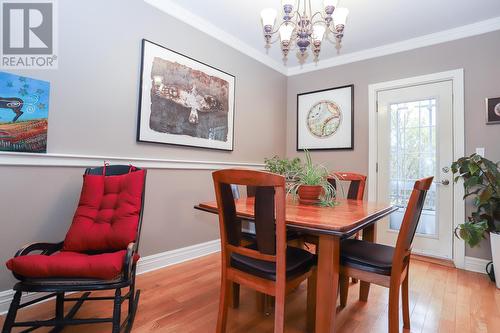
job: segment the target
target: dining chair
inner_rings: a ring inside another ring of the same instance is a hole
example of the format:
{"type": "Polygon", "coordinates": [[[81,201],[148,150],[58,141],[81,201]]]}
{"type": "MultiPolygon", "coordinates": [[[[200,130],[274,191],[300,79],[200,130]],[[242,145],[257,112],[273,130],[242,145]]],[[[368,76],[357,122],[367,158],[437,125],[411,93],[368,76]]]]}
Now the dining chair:
{"type": "Polygon", "coordinates": [[[421,179],[415,182],[402,222],[395,247],[354,239],[346,239],[341,242],[340,294],[340,307],[345,307],[348,295],[348,278],[353,277],[359,279],[361,284],[359,297],[360,301],[367,301],[369,289],[369,282],[389,288],[389,309],[388,313],[389,333],[399,332],[399,294],[401,288],[402,298],[403,322],[405,330],[410,328],[408,289],[408,279],[411,249],[412,243],[424,204],[426,194],[432,183],[433,177],[421,179]]]}
{"type": "MultiPolygon", "coordinates": [[[[363,200],[367,177],[361,174],[350,172],[332,172],[330,177],[327,178],[328,182],[336,189],[338,189],[337,184],[337,180],[349,182],[349,185],[346,197],[347,199],[358,200],[363,200]]],[[[357,232],[354,236],[357,240],[361,238],[361,232],[357,232]]],[[[352,283],[357,283],[357,279],[352,278],[352,283]]]]}
{"type": "Polygon", "coordinates": [[[226,332],[230,291],[233,283],[246,286],[267,295],[275,296],[275,315],[274,332],[284,332],[285,296],[305,280],[309,280],[307,296],[307,310],[308,327],[313,326],[315,309],[315,301],[316,257],[306,250],[287,245],[286,236],[285,213],[285,181],[284,177],[271,173],[260,171],[237,169],[227,169],[213,172],[213,178],[218,208],[221,244],[222,271],[219,309],[216,332],[226,332]],[[241,242],[241,220],[236,217],[236,206],[230,184],[253,186],[256,188],[254,205],[255,217],[256,241],[249,245],[243,246],[241,242]]]}
{"type": "Polygon", "coordinates": [[[363,200],[367,177],[361,174],[349,172],[333,172],[331,177],[327,177],[329,182],[334,188],[338,188],[336,183],[337,179],[341,181],[350,181],[349,185],[348,192],[346,196],[347,199],[359,200],[363,200]]]}

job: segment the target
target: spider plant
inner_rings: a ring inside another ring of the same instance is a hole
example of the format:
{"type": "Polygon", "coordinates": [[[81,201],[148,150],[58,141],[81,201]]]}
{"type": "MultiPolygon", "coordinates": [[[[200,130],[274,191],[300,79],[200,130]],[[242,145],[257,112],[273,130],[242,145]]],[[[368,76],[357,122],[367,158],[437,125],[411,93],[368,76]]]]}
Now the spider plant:
{"type": "Polygon", "coordinates": [[[336,188],[328,181],[329,173],[328,169],[324,166],[320,164],[313,164],[309,151],[305,150],[305,162],[295,176],[297,181],[290,186],[289,191],[292,195],[297,196],[301,187],[304,186],[316,186],[320,187],[319,205],[326,206],[335,206],[336,188]]]}

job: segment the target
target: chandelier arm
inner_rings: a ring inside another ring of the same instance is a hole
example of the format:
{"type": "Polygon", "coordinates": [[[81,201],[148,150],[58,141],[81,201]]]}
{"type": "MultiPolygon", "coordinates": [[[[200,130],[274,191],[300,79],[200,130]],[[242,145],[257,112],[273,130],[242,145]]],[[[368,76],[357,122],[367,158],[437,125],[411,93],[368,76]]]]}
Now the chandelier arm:
{"type": "Polygon", "coordinates": [[[296,26],[297,28],[297,24],[295,22],[289,21],[282,21],[278,26],[276,30],[272,31],[271,34],[274,35],[279,32],[279,28],[280,29],[282,25],[287,24],[287,23],[293,25],[295,30],[296,26]]]}
{"type": "Polygon", "coordinates": [[[326,25],[327,27],[327,31],[332,33],[336,38],[339,34],[335,29],[334,25],[330,24],[332,25],[326,25]]]}
{"type": "Polygon", "coordinates": [[[315,24],[319,22],[322,22],[326,24],[326,22],[325,18],[321,12],[318,11],[316,12],[312,15],[310,20],[312,24],[315,24]],[[321,19],[315,22],[314,23],[314,18],[318,15],[319,15],[321,19]]]}

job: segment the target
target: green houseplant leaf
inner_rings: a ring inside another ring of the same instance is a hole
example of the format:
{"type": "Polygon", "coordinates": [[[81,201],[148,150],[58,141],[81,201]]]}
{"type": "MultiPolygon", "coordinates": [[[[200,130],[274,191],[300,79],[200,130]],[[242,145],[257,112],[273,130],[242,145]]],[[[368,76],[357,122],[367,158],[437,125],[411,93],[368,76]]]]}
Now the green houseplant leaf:
{"type": "Polygon", "coordinates": [[[473,154],[468,157],[463,157],[452,163],[451,170],[455,174],[454,181],[457,182],[462,178],[465,191],[463,199],[471,198],[472,202],[476,209],[471,215],[465,223],[459,225],[455,231],[456,236],[463,239],[469,246],[473,247],[478,245],[486,232],[500,232],[500,162],[495,163],[477,154],[473,154]]]}

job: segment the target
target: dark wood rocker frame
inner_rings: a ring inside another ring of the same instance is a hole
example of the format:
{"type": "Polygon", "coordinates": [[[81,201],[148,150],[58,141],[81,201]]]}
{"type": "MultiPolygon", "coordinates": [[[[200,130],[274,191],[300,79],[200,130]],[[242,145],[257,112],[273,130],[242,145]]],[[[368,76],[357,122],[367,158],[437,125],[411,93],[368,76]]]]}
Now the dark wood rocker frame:
{"type": "MultiPolygon", "coordinates": [[[[21,282],[16,283],[13,289],[15,293],[4,322],[2,333],[10,333],[13,327],[29,327],[21,332],[30,332],[41,327],[54,327],[51,332],[61,332],[65,326],[74,325],[100,323],[112,323],[112,333],[117,333],[123,331],[130,332],[134,321],[140,295],[140,290],[136,290],[135,284],[136,272],[136,266],[134,258],[138,251],[142,223],[145,193],[145,180],[144,183],[136,241],[129,244],[124,260],[123,272],[121,276],[113,280],[101,280],[69,278],[45,279],[38,279],[26,278],[15,273],[12,274],[21,282]],[[14,321],[18,310],[53,297],[56,297],[55,312],[55,317],[48,320],[39,320],[19,322],[14,321]],[[96,318],[74,319],[75,315],[85,301],[101,301],[104,300],[113,300],[113,316],[109,318],[96,318]],[[20,305],[22,292],[43,292],[48,294],[20,305]],[[115,290],[115,296],[90,297],[92,291],[101,291],[104,290],[115,290]],[[125,319],[121,323],[121,304],[128,299],[128,313],[125,319]],[[64,302],[75,302],[74,306],[64,315],[64,302]],[[65,297],[67,292],[85,292],[79,297],[65,297]],[[129,288],[127,293],[122,296],[122,288],[129,288]]],[[[28,244],[16,252],[15,257],[27,255],[36,251],[43,255],[50,255],[62,249],[63,242],[57,243],[36,243],[28,244]]],[[[130,166],[125,165],[106,166],[106,175],[118,175],[130,172],[130,166]]],[[[87,168],[84,174],[102,174],[103,167],[87,168]]]]}
{"type": "Polygon", "coordinates": [[[426,194],[432,183],[433,177],[429,177],[416,181],[408,203],[398,236],[391,267],[390,275],[385,275],[341,264],[340,271],[340,302],[341,308],[345,307],[347,301],[349,284],[349,277],[355,278],[361,280],[359,300],[366,302],[369,294],[369,282],[389,288],[389,304],[388,319],[389,333],[394,333],[399,332],[399,295],[401,287],[402,298],[403,326],[406,330],[410,328],[409,302],[408,277],[412,242],[414,237],[424,203],[426,194]]]}
{"type": "Polygon", "coordinates": [[[221,271],[221,288],[219,308],[216,332],[221,333],[226,331],[228,310],[231,294],[231,289],[235,284],[244,285],[261,293],[275,297],[275,315],[274,332],[284,332],[285,310],[285,296],[299,286],[304,280],[308,278],[307,305],[307,322],[310,329],[314,327],[316,295],[316,270],[315,266],[307,272],[287,281],[286,274],[286,247],[287,249],[285,214],[285,180],[283,176],[261,171],[234,169],[215,171],[213,177],[217,202],[221,240],[221,256],[222,260],[221,271]],[[232,244],[235,240],[229,240],[225,220],[226,218],[235,220],[236,214],[233,201],[232,207],[227,207],[228,198],[223,191],[223,186],[230,186],[231,184],[274,188],[275,226],[275,254],[267,254],[242,246],[240,240],[236,240],[239,245],[232,244]],[[276,281],[270,280],[253,275],[232,267],[230,263],[232,252],[252,258],[276,263],[276,281]]]}

